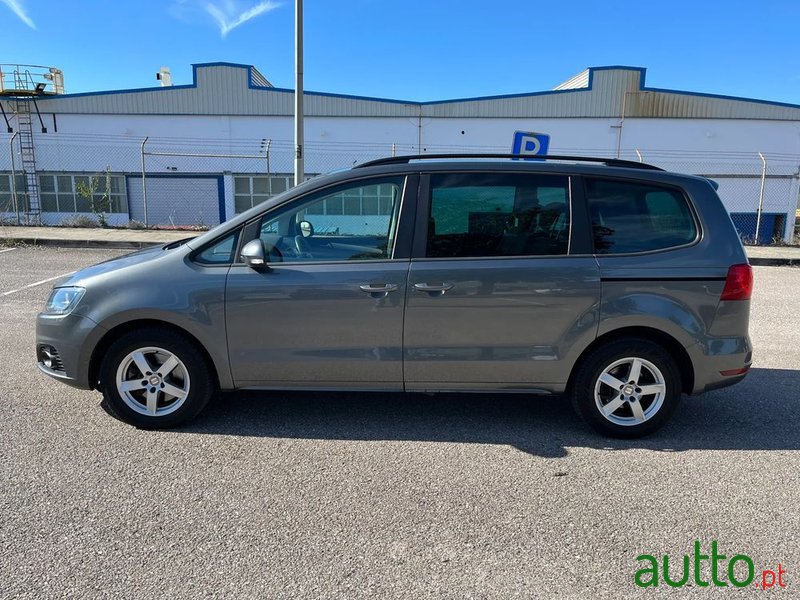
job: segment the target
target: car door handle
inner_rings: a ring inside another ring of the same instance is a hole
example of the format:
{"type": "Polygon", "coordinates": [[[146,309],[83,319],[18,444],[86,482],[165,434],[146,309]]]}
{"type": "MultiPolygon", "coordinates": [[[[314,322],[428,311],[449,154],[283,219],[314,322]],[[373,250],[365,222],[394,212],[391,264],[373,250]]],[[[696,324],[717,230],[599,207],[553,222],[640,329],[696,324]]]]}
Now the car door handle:
{"type": "Polygon", "coordinates": [[[432,297],[441,296],[454,287],[454,284],[445,282],[437,285],[432,285],[425,283],[417,283],[412,287],[417,291],[428,293],[432,297]]]}
{"type": "Polygon", "coordinates": [[[358,286],[362,291],[369,294],[373,298],[381,298],[386,297],[389,293],[397,290],[398,286],[394,284],[365,284],[358,286]]]}

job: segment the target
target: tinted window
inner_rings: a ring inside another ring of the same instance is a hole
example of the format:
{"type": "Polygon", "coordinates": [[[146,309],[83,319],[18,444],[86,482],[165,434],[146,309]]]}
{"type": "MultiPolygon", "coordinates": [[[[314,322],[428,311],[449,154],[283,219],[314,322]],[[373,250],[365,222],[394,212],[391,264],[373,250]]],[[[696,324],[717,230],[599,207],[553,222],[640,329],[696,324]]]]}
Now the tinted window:
{"type": "Polygon", "coordinates": [[[431,198],[428,224],[427,257],[461,257],[559,255],[567,253],[569,238],[568,178],[564,176],[536,175],[516,173],[486,173],[482,174],[444,174],[431,176],[431,198]]]}
{"type": "Polygon", "coordinates": [[[615,254],[659,250],[691,243],[697,237],[697,228],[686,199],[680,191],[673,189],[620,181],[586,179],[586,187],[592,223],[595,252],[599,254],[615,254]]]}

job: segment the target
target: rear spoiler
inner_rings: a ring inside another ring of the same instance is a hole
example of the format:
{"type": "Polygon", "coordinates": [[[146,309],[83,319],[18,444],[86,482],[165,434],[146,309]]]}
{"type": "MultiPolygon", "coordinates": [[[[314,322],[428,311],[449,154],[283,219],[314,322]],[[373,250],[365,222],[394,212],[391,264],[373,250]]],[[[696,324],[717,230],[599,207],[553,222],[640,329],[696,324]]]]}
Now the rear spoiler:
{"type": "Polygon", "coordinates": [[[704,177],[714,189],[716,192],[719,188],[719,183],[716,181],[712,179],[705,177],[704,177]]]}

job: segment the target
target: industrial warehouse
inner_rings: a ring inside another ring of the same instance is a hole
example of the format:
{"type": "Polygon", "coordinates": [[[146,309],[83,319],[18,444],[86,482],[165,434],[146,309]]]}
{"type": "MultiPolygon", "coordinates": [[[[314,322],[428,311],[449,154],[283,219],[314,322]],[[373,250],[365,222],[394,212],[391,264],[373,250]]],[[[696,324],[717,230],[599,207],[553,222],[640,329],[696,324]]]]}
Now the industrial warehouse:
{"type": "MultiPolygon", "coordinates": [[[[293,185],[293,90],[274,87],[254,66],[227,63],[194,64],[192,84],[172,85],[169,70],[162,67],[159,87],[64,94],[64,75],[56,68],[0,65],[0,101],[4,128],[0,138],[0,219],[7,224],[75,225],[88,218],[113,226],[211,227],[293,185]]],[[[550,90],[501,96],[421,102],[305,91],[305,134],[304,153],[307,178],[386,155],[476,152],[507,153],[520,150],[519,139],[536,140],[536,152],[553,154],[616,157],[712,178],[744,242],[764,244],[791,240],[797,207],[800,154],[800,105],[648,87],[643,67],[605,66],[586,69],[550,90]]],[[[341,219],[360,219],[381,213],[380,189],[375,196],[328,203],[322,210],[341,219]]]]}

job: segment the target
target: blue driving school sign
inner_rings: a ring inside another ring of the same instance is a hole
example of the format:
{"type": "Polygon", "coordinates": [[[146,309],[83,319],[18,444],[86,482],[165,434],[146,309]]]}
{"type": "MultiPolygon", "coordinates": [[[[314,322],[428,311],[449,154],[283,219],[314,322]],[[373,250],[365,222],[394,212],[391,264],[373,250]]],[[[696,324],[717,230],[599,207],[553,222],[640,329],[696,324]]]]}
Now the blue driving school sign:
{"type": "Polygon", "coordinates": [[[525,160],[537,160],[533,158],[537,155],[545,155],[548,151],[550,136],[546,134],[520,131],[516,131],[514,135],[512,150],[513,154],[525,156],[526,155],[533,157],[525,160]]]}

